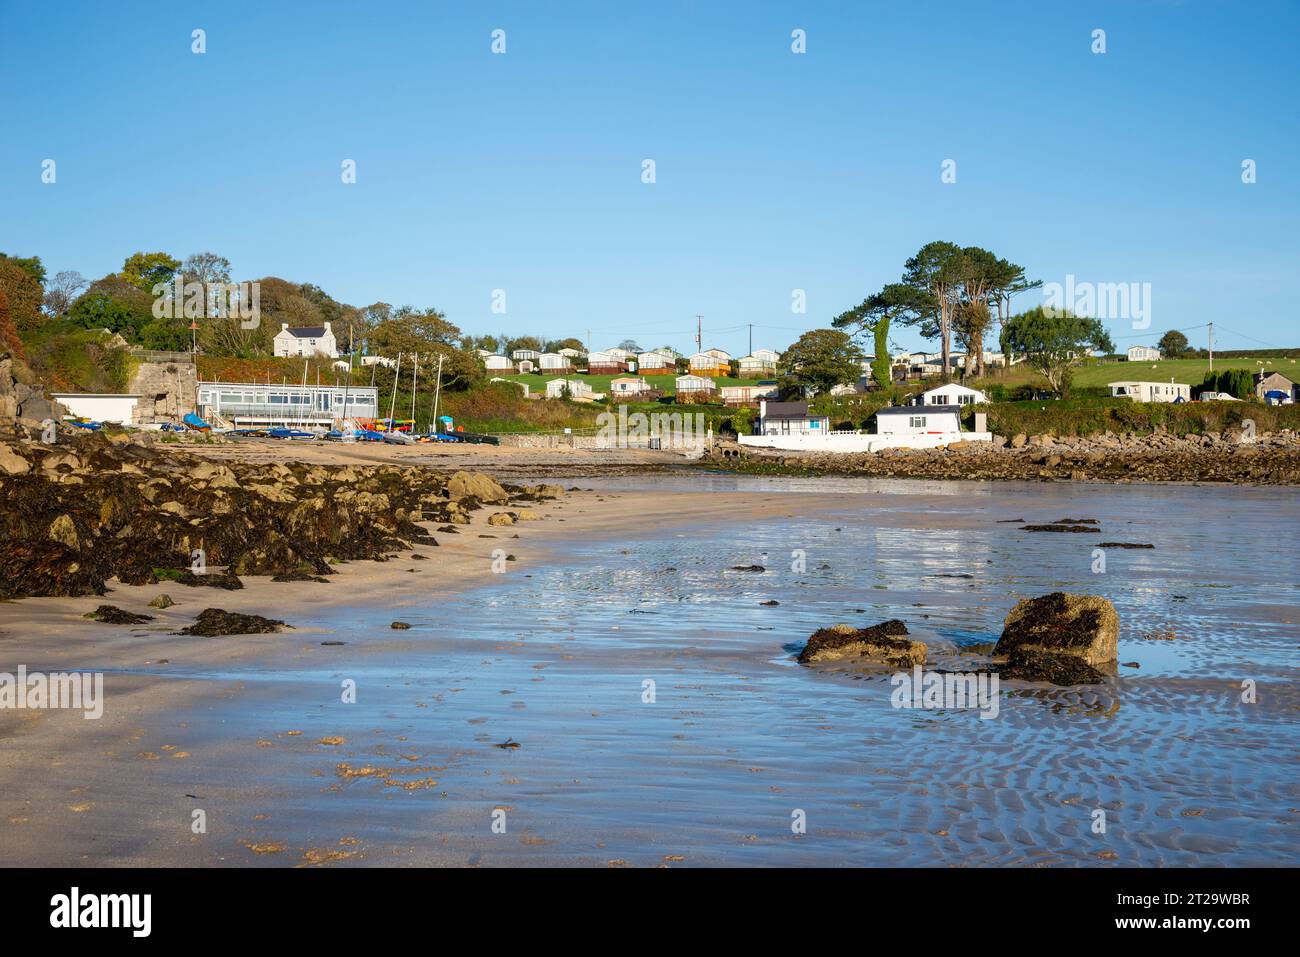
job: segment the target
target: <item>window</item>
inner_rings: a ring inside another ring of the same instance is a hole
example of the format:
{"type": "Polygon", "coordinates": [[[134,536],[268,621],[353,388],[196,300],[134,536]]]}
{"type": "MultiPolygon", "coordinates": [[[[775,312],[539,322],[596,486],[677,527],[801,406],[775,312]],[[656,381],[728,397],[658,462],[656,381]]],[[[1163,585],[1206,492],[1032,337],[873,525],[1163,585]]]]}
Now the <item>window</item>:
{"type": "Polygon", "coordinates": [[[931,404],[940,405],[945,405],[949,404],[947,395],[938,395],[932,397],[931,404]]]}
{"type": "Polygon", "coordinates": [[[926,416],[909,416],[909,428],[924,428],[926,425],[926,416]]]}

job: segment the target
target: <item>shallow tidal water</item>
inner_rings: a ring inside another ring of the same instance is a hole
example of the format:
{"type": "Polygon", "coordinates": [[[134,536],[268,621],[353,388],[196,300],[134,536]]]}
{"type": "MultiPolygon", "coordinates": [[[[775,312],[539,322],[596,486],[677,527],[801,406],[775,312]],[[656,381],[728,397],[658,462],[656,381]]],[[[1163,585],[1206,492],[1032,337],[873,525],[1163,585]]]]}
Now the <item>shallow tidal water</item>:
{"type": "Polygon", "coordinates": [[[1187,866],[1293,865],[1300,854],[1300,776],[1297,771],[1300,586],[1291,554],[1300,503],[1291,489],[778,479],[696,475],[576,481],[582,488],[653,489],[661,509],[634,540],[600,540],[560,531],[549,560],[514,564],[491,585],[421,601],[417,578],[397,609],[368,599],[340,617],[301,620],[349,643],[303,665],[188,676],[240,680],[240,694],[184,716],[198,746],[231,772],[208,792],[238,784],[243,821],[223,835],[231,861],[247,863],[235,839],[358,848],[350,863],[976,866],[980,865],[1187,866]],[[1097,593],[1115,602],[1121,621],[1119,676],[1103,686],[1071,689],[1002,681],[998,717],[981,721],[978,710],[908,710],[891,707],[889,674],[818,671],[793,661],[805,638],[820,626],[899,618],[938,654],[994,641],[1015,601],[1056,590],[1097,593]],[[789,499],[793,518],[720,512],[716,521],[684,526],[672,522],[674,491],[704,489],[789,499]],[[1098,519],[1101,534],[1028,533],[1011,520],[1048,523],[1065,517],[1098,519]],[[1151,542],[1154,550],[1105,550],[1105,571],[1094,571],[1098,542],[1151,542]],[[340,705],[336,689],[348,678],[357,682],[357,703],[340,705]],[[836,493],[833,503],[799,507],[806,492],[836,493]],[[1241,700],[1246,680],[1255,682],[1256,703],[1241,700]],[[407,633],[388,630],[395,616],[413,624],[407,633]]]}

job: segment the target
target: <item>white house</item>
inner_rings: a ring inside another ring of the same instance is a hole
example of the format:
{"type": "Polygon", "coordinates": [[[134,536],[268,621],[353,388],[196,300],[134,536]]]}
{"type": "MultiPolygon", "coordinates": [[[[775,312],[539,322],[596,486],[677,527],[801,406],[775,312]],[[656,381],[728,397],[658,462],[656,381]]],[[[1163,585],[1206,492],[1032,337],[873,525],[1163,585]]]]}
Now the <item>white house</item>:
{"type": "Polygon", "coordinates": [[[1139,402],[1168,403],[1189,401],[1191,397],[1190,386],[1186,384],[1136,381],[1108,383],[1112,397],[1127,397],[1139,402]]]}
{"type": "Polygon", "coordinates": [[[648,384],[644,378],[633,376],[620,376],[612,379],[610,383],[610,394],[624,396],[634,396],[653,391],[652,387],[648,384]]]}
{"type": "Polygon", "coordinates": [[[732,357],[729,353],[724,350],[716,348],[712,348],[704,351],[724,363],[729,363],[732,357]]]}
{"type": "Polygon", "coordinates": [[[951,405],[960,406],[989,402],[988,398],[982,391],[955,384],[933,387],[917,396],[916,405],[935,406],[947,406],[951,405]]]}
{"type": "Polygon", "coordinates": [[[825,434],[829,432],[829,417],[810,414],[807,402],[777,402],[761,398],[759,408],[758,435],[785,435],[809,433],[825,434]]]}
{"type": "Polygon", "coordinates": [[[583,358],[586,356],[585,351],[569,347],[558,349],[558,354],[572,360],[583,358]]]}
{"type": "Polygon", "coordinates": [[[490,355],[483,358],[485,368],[489,371],[501,371],[510,370],[513,368],[511,360],[507,357],[502,355],[490,355]]]}
{"type": "Polygon", "coordinates": [[[877,410],[877,434],[883,436],[953,435],[960,432],[960,407],[955,405],[912,406],[894,407],[877,410]]]}
{"type": "Polygon", "coordinates": [[[1160,350],[1154,347],[1139,345],[1135,345],[1128,348],[1127,353],[1128,361],[1134,362],[1155,361],[1159,361],[1162,357],[1160,350]]]}
{"type": "Polygon", "coordinates": [[[526,349],[516,349],[511,352],[510,357],[516,364],[525,361],[536,363],[540,355],[536,350],[526,349]]]}
{"type": "Polygon", "coordinates": [[[329,321],[320,326],[310,327],[291,327],[286,323],[281,323],[281,329],[273,339],[274,356],[281,357],[324,355],[334,359],[338,357],[337,343],[329,321]]]}
{"type": "Polygon", "coordinates": [[[608,355],[619,361],[625,362],[630,359],[634,359],[636,354],[623,348],[615,347],[603,351],[608,355]]]}
{"type": "Polygon", "coordinates": [[[133,421],[133,415],[137,401],[142,397],[138,394],[95,394],[73,393],[51,393],[52,399],[67,408],[73,417],[89,419],[94,422],[129,424],[133,421]]]}

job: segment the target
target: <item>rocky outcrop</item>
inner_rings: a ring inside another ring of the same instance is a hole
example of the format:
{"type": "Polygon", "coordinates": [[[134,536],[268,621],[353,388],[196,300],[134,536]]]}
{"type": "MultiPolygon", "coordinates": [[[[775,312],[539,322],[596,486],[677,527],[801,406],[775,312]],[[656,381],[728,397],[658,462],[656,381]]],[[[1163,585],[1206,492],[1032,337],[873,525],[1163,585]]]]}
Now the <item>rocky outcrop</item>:
{"type": "Polygon", "coordinates": [[[904,623],[896,619],[883,622],[868,628],[855,628],[849,625],[841,624],[818,630],[809,639],[798,660],[804,664],[851,659],[857,659],[898,668],[906,668],[926,663],[926,646],[922,642],[904,637],[909,633],[904,623]]]}
{"type": "Polygon", "coordinates": [[[172,580],[182,585],[241,588],[238,575],[322,576],[331,574],[333,561],[377,559],[415,545],[434,547],[438,543],[418,522],[466,523],[485,495],[505,501],[528,494],[525,488],[505,488],[486,476],[458,473],[459,501],[450,496],[453,481],[434,469],[383,465],[342,469],[291,463],[256,464],[239,462],[218,465],[189,453],[155,446],[147,436],[121,443],[98,432],[72,437],[60,433],[57,445],[42,444],[38,433],[22,430],[0,438],[0,597],[103,594],[113,576],[130,585],[172,580]],[[189,571],[196,552],[201,551],[208,575],[189,571]]]}
{"type": "Polygon", "coordinates": [[[1016,436],[1009,442],[960,442],[946,448],[922,450],[891,449],[876,453],[795,452],[740,445],[738,456],[713,455],[707,466],[761,474],[826,474],[937,479],[1083,481],[1118,483],[1188,481],[1248,484],[1300,485],[1300,432],[1285,430],[1259,434],[1251,441],[1237,431],[1180,437],[1166,432],[1146,435],[1104,433],[1086,437],[1016,436]]]}
{"type": "Polygon", "coordinates": [[[1006,661],[1002,671],[1006,677],[1063,684],[1090,683],[1101,681],[1117,662],[1119,619],[1114,606],[1107,600],[1098,596],[1056,592],[1044,596],[1020,601],[1007,616],[1001,636],[993,650],[994,658],[1006,661]]]}

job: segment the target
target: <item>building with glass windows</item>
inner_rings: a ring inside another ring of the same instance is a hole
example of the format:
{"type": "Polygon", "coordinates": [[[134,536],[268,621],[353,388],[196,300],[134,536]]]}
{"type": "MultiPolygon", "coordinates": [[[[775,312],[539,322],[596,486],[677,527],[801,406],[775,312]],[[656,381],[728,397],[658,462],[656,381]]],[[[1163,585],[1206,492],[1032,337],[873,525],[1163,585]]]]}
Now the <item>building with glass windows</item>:
{"type": "Polygon", "coordinates": [[[289,427],[329,429],[345,418],[372,419],[378,417],[378,390],[374,387],[281,384],[206,382],[201,380],[198,384],[198,415],[214,425],[228,425],[235,428],[289,427]]]}

